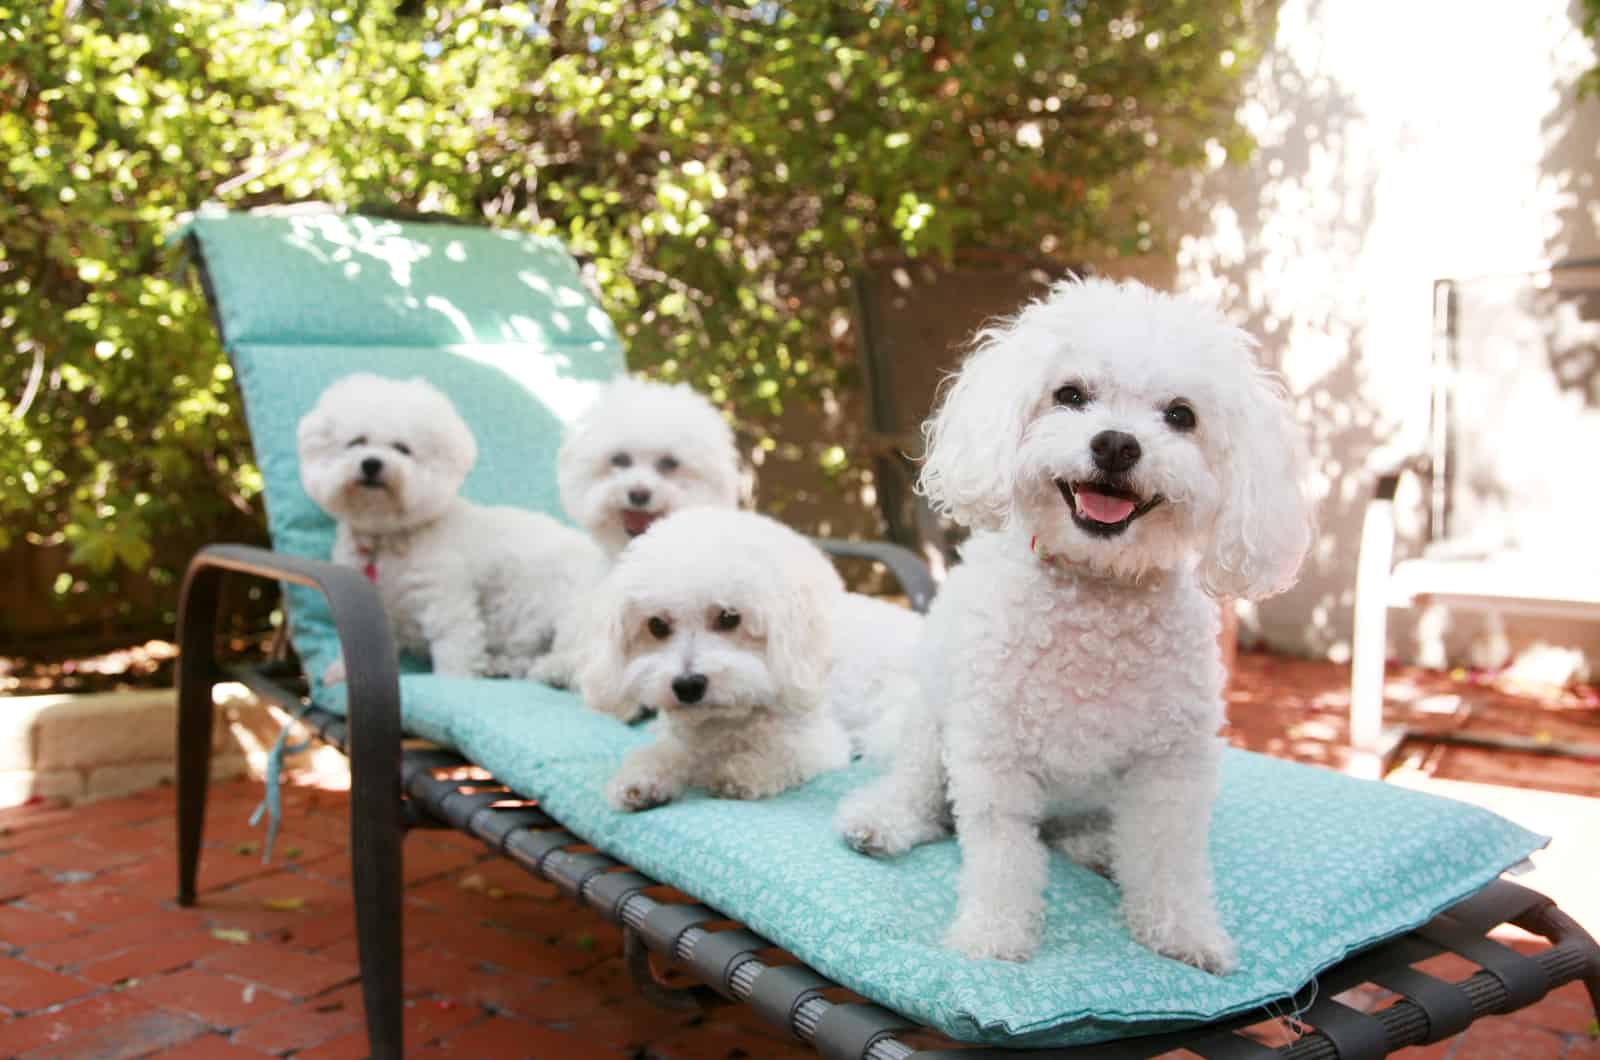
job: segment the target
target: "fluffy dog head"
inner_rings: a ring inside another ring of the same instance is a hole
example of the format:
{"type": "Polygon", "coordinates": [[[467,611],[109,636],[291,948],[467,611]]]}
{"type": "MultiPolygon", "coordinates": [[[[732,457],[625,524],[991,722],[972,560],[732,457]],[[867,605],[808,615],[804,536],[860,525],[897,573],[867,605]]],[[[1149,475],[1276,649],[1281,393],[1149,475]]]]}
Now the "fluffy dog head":
{"type": "Polygon", "coordinates": [[[984,331],[925,429],[929,446],[919,485],[931,502],[961,523],[984,530],[1017,525],[1033,537],[1037,549],[1100,573],[1131,579],[1198,558],[1201,581],[1214,594],[1258,598],[1289,587],[1311,542],[1311,508],[1301,486],[1301,440],[1281,386],[1255,363],[1253,341],[1209,306],[1130,283],[1065,281],[1012,319],[984,331]]]}
{"type": "Polygon", "coordinates": [[[737,447],[730,427],[710,402],[686,385],[670,385],[622,377],[608,385],[567,436],[558,455],[558,477],[563,507],[609,552],[615,554],[658,519],[683,508],[705,506],[731,508],[739,504],[740,480],[737,447]]]}
{"type": "Polygon", "coordinates": [[[813,710],[822,702],[831,662],[832,611],[843,586],[828,560],[799,534],[764,516],[737,510],[700,508],[681,511],[661,520],[623,552],[603,584],[592,606],[586,647],[590,652],[579,677],[583,694],[591,707],[622,717],[631,717],[640,705],[652,707],[680,724],[737,719],[759,708],[781,711],[813,710]]]}
{"type": "Polygon", "coordinates": [[[420,378],[400,380],[356,373],[330,385],[297,426],[301,480],[309,496],[330,514],[361,532],[391,533],[427,523],[436,518],[455,500],[461,485],[477,458],[474,436],[444,394],[420,378]]]}

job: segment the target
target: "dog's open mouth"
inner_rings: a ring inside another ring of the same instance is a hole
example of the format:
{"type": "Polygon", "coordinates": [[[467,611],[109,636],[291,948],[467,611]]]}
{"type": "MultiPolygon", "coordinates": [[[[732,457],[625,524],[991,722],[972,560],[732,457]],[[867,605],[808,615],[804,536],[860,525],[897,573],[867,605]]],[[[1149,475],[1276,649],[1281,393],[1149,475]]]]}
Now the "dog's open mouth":
{"type": "Polygon", "coordinates": [[[1136,520],[1163,502],[1163,497],[1157,494],[1145,499],[1134,491],[1118,484],[1102,481],[1068,482],[1056,479],[1056,485],[1069,506],[1074,522],[1087,533],[1097,536],[1110,537],[1121,533],[1136,520]]]}
{"type": "Polygon", "coordinates": [[[631,537],[636,537],[642,534],[657,520],[665,513],[628,508],[621,511],[621,519],[625,532],[631,537]]]}

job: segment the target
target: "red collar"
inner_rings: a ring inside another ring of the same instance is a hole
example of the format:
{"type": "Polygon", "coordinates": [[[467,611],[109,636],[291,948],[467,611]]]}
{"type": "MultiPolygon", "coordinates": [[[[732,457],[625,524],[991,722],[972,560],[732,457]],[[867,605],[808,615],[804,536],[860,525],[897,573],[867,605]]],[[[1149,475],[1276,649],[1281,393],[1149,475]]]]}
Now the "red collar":
{"type": "Polygon", "coordinates": [[[1059,555],[1050,552],[1039,545],[1037,535],[1032,535],[1030,539],[1030,549],[1039,561],[1047,565],[1060,567],[1068,565],[1069,561],[1059,555]]]}
{"type": "Polygon", "coordinates": [[[359,556],[365,561],[361,569],[364,575],[375,584],[378,578],[376,561],[377,555],[376,550],[357,545],[356,550],[359,556]]]}

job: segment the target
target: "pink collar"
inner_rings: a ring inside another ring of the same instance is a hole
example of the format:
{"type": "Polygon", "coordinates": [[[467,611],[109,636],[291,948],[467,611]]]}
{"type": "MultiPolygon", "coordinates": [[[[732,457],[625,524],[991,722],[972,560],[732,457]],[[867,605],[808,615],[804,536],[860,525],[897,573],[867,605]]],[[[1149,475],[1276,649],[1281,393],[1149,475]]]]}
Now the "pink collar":
{"type": "Polygon", "coordinates": [[[365,561],[361,569],[364,575],[375,584],[378,579],[376,559],[377,555],[376,550],[367,547],[357,546],[356,550],[361,558],[365,561]]]}

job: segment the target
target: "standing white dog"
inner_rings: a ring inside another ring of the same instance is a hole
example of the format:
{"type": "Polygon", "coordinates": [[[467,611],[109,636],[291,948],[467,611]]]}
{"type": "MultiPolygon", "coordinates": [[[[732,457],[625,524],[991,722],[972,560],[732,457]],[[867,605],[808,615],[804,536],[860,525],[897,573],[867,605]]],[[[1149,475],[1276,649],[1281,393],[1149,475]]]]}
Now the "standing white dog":
{"type": "MultiPolygon", "coordinates": [[[[563,623],[573,620],[579,599],[603,575],[605,560],[598,547],[583,534],[541,514],[514,508],[477,506],[458,493],[478,454],[474,437],[447,397],[422,379],[398,380],[357,373],[331,384],[297,426],[302,483],[310,497],[338,521],[333,561],[363,569],[378,587],[400,649],[429,655],[435,672],[452,676],[525,675],[539,672],[563,623]]],[[[323,675],[324,684],[344,680],[343,660],[336,660],[323,675]]]]}
{"type": "Polygon", "coordinates": [[[775,795],[850,760],[848,734],[827,704],[829,678],[834,666],[833,612],[845,590],[829,561],[804,537],[765,516],[733,510],[702,508],[683,511],[660,521],[623,552],[604,583],[591,614],[590,652],[579,677],[585,701],[598,710],[628,719],[641,704],[657,709],[659,740],[629,753],[607,790],[609,801],[620,810],[639,810],[669,802],[691,785],[723,797],[750,799],[775,795]]]}
{"type": "Polygon", "coordinates": [[[1048,835],[1070,858],[1111,868],[1132,936],[1154,951],[1220,974],[1235,966],[1234,947],[1216,911],[1208,855],[1209,821],[1218,783],[1223,674],[1216,644],[1219,595],[1260,598],[1290,586],[1312,538],[1311,509],[1301,487],[1299,436],[1282,390],[1254,361],[1252,340],[1210,307],[1128,283],[1064,282],[1009,321],[983,332],[930,423],[921,487],[936,505],[976,532],[932,608],[919,658],[925,712],[911,719],[891,772],[843,804],[838,826],[856,849],[889,856],[946,833],[953,819],[962,851],[957,914],[945,943],[966,956],[1026,961],[1037,949],[1043,927],[1048,835]]]}
{"type": "Polygon", "coordinates": [[[737,448],[731,428],[711,402],[685,384],[672,385],[625,377],[610,382],[569,431],[558,454],[557,469],[562,502],[567,511],[613,557],[657,520],[682,508],[704,506],[732,508],[739,504],[741,485],[737,448]]]}

